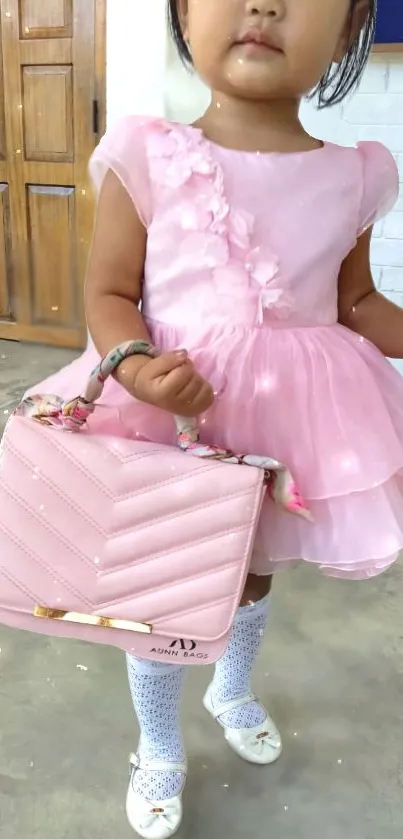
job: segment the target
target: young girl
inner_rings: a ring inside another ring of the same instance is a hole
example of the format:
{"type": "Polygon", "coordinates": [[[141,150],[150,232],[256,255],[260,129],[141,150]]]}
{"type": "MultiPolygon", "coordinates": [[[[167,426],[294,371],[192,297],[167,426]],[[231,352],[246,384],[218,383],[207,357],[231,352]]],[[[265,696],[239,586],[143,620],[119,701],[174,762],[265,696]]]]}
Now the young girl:
{"type": "MultiPolygon", "coordinates": [[[[201,415],[202,439],[237,451],[270,453],[292,468],[314,515],[315,525],[286,515],[268,500],[264,506],[249,579],[227,652],[219,664],[204,702],[234,752],[252,763],[269,764],[281,755],[281,737],[263,705],[250,692],[250,678],[267,620],[272,574],[302,559],[317,565],[326,575],[365,580],[389,568],[403,545],[403,381],[384,357],[403,357],[403,312],[376,292],[370,270],[371,228],[393,206],[399,182],[393,157],[382,145],[370,142],[348,149],[315,140],[304,131],[298,117],[301,98],[316,88],[322,107],[341,101],[357,82],[367,61],[375,22],[375,0],[182,0],[169,0],[171,28],[182,59],[193,65],[212,91],[212,104],[198,124],[186,127],[159,119],[127,117],[106,135],[93,157],[90,170],[99,192],[98,215],[86,289],[86,310],[93,343],[79,360],[41,387],[66,397],[74,396],[101,355],[129,339],[143,339],[164,352],[157,360],[139,356],[123,362],[102,400],[119,408],[126,423],[149,440],[174,442],[172,414],[201,415]]],[[[130,823],[142,837],[172,837],[180,825],[187,763],[178,720],[184,668],[141,661],[128,659],[130,686],[142,735],[137,756],[133,759],[127,806],[130,823]]]]}

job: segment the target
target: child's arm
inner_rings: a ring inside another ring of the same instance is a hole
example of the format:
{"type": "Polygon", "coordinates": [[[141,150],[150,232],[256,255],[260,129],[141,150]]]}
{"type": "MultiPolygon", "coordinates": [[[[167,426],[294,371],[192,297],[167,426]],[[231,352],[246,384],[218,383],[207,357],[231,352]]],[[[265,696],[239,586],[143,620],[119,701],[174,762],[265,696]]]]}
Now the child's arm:
{"type": "MultiPolygon", "coordinates": [[[[108,353],[113,347],[121,343],[135,339],[151,342],[148,331],[138,309],[141,298],[141,287],[144,268],[146,248],[146,230],[134,209],[132,200],[115,175],[110,170],[105,177],[98,203],[96,222],[85,287],[85,301],[87,321],[90,333],[97,349],[101,355],[108,353]]],[[[141,360],[133,361],[133,366],[141,366],[141,360]]]]}
{"type": "MultiPolygon", "coordinates": [[[[87,321],[91,336],[100,355],[106,354],[117,345],[134,340],[150,341],[148,330],[138,308],[141,301],[147,238],[146,230],[139,217],[132,200],[116,175],[110,169],[105,178],[99,199],[97,217],[85,289],[85,301],[87,321]]],[[[139,399],[176,414],[191,416],[204,412],[213,404],[214,396],[211,386],[197,373],[184,351],[166,353],[153,361],[146,357],[133,357],[122,362],[116,373],[117,380],[133,395],[139,399]]]]}
{"type": "Polygon", "coordinates": [[[339,322],[370,341],[386,356],[392,358],[403,358],[403,310],[386,298],[376,290],[372,276],[370,264],[370,249],[372,229],[360,236],[356,246],[346,259],[342,266],[339,279],[339,322]]]}

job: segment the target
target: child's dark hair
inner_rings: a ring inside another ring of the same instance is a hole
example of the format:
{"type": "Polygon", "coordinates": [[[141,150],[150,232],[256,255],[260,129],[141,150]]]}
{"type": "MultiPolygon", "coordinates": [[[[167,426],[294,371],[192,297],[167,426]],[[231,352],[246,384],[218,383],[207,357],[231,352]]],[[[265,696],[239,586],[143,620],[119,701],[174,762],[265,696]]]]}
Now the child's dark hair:
{"type": "MultiPolygon", "coordinates": [[[[375,32],[377,12],[377,0],[368,0],[368,13],[364,26],[340,64],[336,66],[331,65],[309,98],[318,97],[318,108],[324,108],[341,102],[358,84],[365,68],[373,42],[375,32]]],[[[177,0],[168,0],[168,19],[170,31],[182,62],[188,67],[192,67],[192,57],[188,46],[183,36],[178,13],[177,0]]],[[[348,25],[350,32],[354,21],[354,13],[358,0],[351,0],[351,6],[348,25]]]]}

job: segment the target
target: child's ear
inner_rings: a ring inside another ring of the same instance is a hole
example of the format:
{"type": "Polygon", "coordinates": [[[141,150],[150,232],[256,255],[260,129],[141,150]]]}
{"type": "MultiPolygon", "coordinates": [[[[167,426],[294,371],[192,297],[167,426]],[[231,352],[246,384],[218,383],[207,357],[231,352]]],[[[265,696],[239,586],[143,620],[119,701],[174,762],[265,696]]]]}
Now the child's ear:
{"type": "Polygon", "coordinates": [[[189,4],[188,0],[177,0],[177,7],[178,15],[183,35],[186,41],[188,35],[188,8],[189,4]]]}
{"type": "Polygon", "coordinates": [[[365,24],[369,13],[369,0],[357,0],[353,12],[349,17],[344,30],[338,43],[334,58],[334,62],[339,64],[344,58],[359,35],[365,24]]]}

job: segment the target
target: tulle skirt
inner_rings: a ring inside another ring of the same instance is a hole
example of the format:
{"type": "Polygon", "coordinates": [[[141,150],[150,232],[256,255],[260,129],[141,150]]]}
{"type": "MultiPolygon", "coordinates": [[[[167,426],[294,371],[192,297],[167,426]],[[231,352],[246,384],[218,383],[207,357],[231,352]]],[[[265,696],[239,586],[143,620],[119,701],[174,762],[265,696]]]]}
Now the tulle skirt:
{"type": "MultiPolygon", "coordinates": [[[[314,524],[280,510],[268,497],[264,504],[256,541],[252,571],[260,575],[269,574],[304,560],[315,564],[328,576],[361,579],[377,576],[394,562],[403,546],[403,379],[373,345],[337,324],[325,327],[243,329],[235,327],[176,328],[151,321],[149,325],[154,344],[164,350],[186,347],[200,373],[211,381],[217,394],[214,407],[201,420],[202,439],[243,453],[269,455],[289,465],[313,514],[314,524]]],[[[98,417],[101,424],[103,415],[114,433],[169,443],[176,440],[171,416],[155,408],[136,401],[112,379],[106,384],[98,417]]],[[[80,358],[29,392],[55,393],[67,399],[79,394],[99,357],[91,345],[80,358]]]]}

